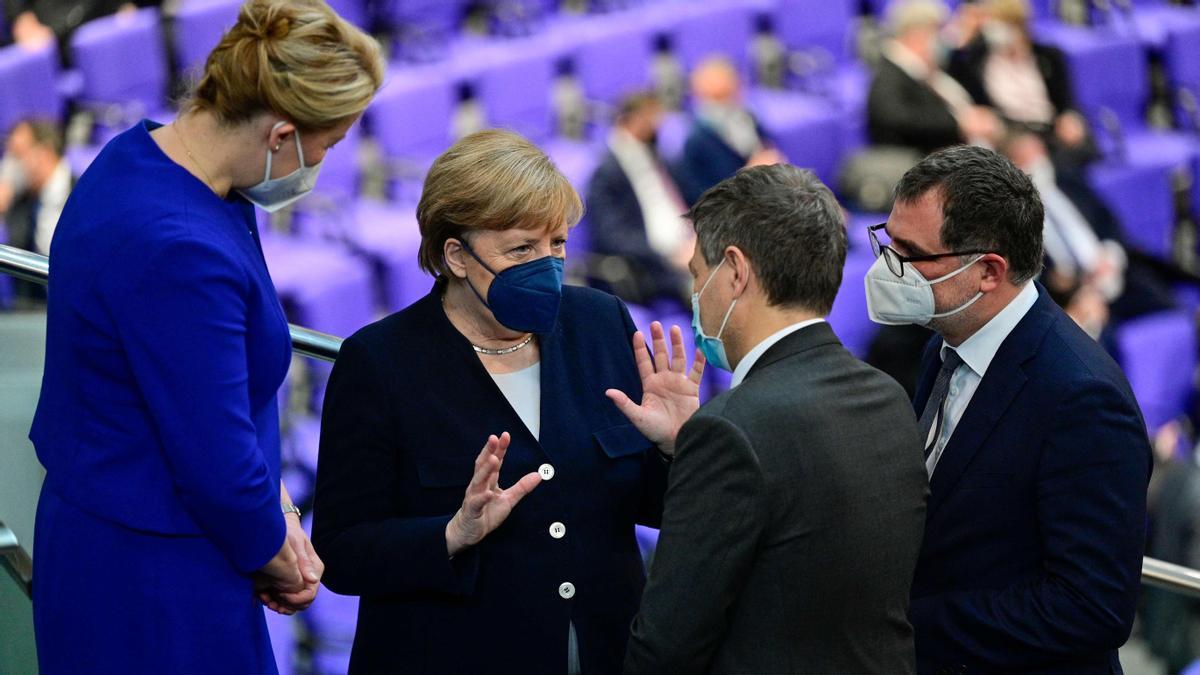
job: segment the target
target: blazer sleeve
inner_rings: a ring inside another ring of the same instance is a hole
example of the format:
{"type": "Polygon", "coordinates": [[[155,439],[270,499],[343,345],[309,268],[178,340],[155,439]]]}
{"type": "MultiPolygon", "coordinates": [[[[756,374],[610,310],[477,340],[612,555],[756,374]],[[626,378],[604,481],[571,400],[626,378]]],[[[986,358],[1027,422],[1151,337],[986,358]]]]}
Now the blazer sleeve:
{"type": "Polygon", "coordinates": [[[216,245],[183,237],[169,241],[148,256],[146,266],[128,285],[118,284],[109,304],[134,377],[143,394],[180,499],[190,515],[239,571],[247,574],[263,566],[278,552],[284,542],[285,524],[279,504],[279,486],[258,446],[256,430],[250,415],[246,337],[248,279],[243,270],[216,245]]]}
{"type": "Polygon", "coordinates": [[[379,375],[384,371],[365,344],[353,337],[344,342],[328,382],[324,404],[313,516],[313,544],[326,565],[323,582],[332,592],[349,595],[368,595],[434,592],[465,597],[474,592],[479,570],[478,546],[449,558],[444,530],[454,514],[425,517],[405,516],[398,500],[401,492],[397,454],[404,443],[396,435],[386,402],[393,400],[379,375]]]}
{"type": "MultiPolygon", "coordinates": [[[[666,490],[668,474],[668,461],[656,447],[646,451],[643,461],[642,493],[636,521],[642,525],[657,528],[661,526],[664,496],[666,490]]],[[[632,358],[632,339],[637,329],[626,306],[620,299],[616,299],[626,335],[626,342],[632,358]]],[[[633,400],[640,400],[643,394],[639,383],[634,391],[626,392],[633,400]]]]}
{"type": "Polygon", "coordinates": [[[1060,405],[1044,449],[1035,492],[1045,564],[1040,576],[993,591],[950,592],[913,600],[909,615],[918,639],[919,658],[948,663],[970,663],[1001,671],[1049,666],[1062,658],[1117,649],[1129,637],[1137,604],[1144,539],[1147,488],[1151,459],[1145,428],[1131,396],[1112,383],[1097,379],[1082,387],[1060,405]]]}
{"type": "Polygon", "coordinates": [[[747,437],[727,419],[698,413],[681,428],[664,509],[663,526],[640,612],[634,620],[624,667],[626,674],[683,675],[708,672],[712,659],[728,627],[730,615],[754,561],[768,513],[762,472],[747,437]]]}

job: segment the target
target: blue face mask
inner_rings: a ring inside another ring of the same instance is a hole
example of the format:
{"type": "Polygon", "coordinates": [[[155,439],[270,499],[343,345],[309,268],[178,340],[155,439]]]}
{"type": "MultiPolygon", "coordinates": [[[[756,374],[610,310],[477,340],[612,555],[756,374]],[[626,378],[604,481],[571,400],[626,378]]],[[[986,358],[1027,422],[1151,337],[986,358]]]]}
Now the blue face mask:
{"type": "Polygon", "coordinates": [[[499,323],[515,331],[548,334],[555,325],[562,294],[564,262],[560,257],[548,256],[514,266],[497,273],[479,258],[463,239],[461,245],[482,266],[495,276],[485,299],[467,279],[468,285],[484,305],[488,308],[499,323]]]}
{"type": "Polygon", "coordinates": [[[720,337],[737,302],[736,297],[731,303],[718,330],[716,336],[708,336],[704,334],[700,314],[700,296],[711,282],[726,260],[722,260],[714,269],[699,292],[692,294],[692,307],[693,311],[692,326],[696,345],[700,348],[708,363],[723,370],[732,371],[732,367],[728,359],[724,344],[720,337]]]}

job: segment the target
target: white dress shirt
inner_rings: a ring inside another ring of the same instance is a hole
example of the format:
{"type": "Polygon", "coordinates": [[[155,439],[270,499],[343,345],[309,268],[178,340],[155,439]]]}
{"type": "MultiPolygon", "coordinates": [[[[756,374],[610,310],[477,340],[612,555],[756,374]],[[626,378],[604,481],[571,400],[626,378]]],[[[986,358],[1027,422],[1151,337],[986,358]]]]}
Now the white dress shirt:
{"type": "Polygon", "coordinates": [[[651,148],[624,129],[618,127],[613,129],[608,141],[609,147],[633,189],[641,211],[649,244],[654,251],[665,258],[672,259],[676,257],[679,249],[689,237],[690,229],[683,215],[688,209],[675,186],[651,148]]]}
{"type": "Polygon", "coordinates": [[[826,321],[822,318],[816,318],[790,325],[765,338],[747,353],[738,364],[733,373],[730,388],[737,387],[745,378],[753,366],[764,353],[785,337],[804,328],[826,321]]]}
{"type": "MultiPolygon", "coordinates": [[[[1022,289],[1014,299],[985,325],[956,348],[943,343],[941,353],[943,363],[947,350],[957,351],[963,362],[952,375],[944,410],[945,419],[936,442],[926,460],[927,473],[932,476],[943,452],[993,359],[1004,341],[1037,301],[1039,293],[1031,280],[1022,289]]],[[[931,438],[938,428],[935,424],[929,431],[931,438]]]]}

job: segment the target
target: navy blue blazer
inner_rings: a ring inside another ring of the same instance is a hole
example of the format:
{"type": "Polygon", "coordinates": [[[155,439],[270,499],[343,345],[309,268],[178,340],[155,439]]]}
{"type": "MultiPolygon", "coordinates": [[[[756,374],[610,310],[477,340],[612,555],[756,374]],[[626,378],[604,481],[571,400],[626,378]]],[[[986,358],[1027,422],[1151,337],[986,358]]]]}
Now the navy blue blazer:
{"type": "MultiPolygon", "coordinates": [[[[1151,453],[1142,415],[1126,380],[1116,363],[1063,313],[1039,285],[1039,299],[1002,344],[952,436],[932,477],[924,541],[913,585],[910,609],[920,673],[956,672],[1120,673],[1117,651],[1131,631],[1139,590],[1151,453]]],[[[914,405],[920,416],[940,365],[941,338],[935,337],[928,346],[914,405]]]]}
{"type": "Polygon", "coordinates": [[[630,341],[635,328],[626,309],[617,298],[589,289],[566,286],[557,323],[550,333],[538,336],[541,353],[541,437],[534,439],[441,306],[441,281],[429,295],[408,308],[368,326],[346,340],[332,372],[325,399],[314,509],[313,541],[326,566],[324,584],[335,593],[362,596],[350,668],[352,672],[482,673],[490,672],[566,673],[569,623],[575,625],[584,673],[618,673],[644,583],[644,572],[635,537],[634,523],[659,524],[667,469],[656,448],[633,427],[604,395],[606,388],[619,388],[640,401],[641,389],[630,341]],[[513,435],[499,478],[503,487],[548,464],[555,471],[519,504],[504,523],[478,545],[449,560],[443,531],[462,503],[475,460],[489,435],[505,431],[513,435]],[[553,523],[565,524],[566,536],[555,539],[549,531],[553,523]],[[565,582],[574,585],[574,595],[566,600],[559,592],[565,582]]]}
{"type": "Polygon", "coordinates": [[[587,201],[592,249],[594,253],[622,257],[634,266],[635,281],[642,301],[649,301],[662,297],[678,298],[681,284],[677,283],[680,275],[650,244],[641,207],[631,183],[611,150],[607,150],[602,160],[589,180],[587,191],[587,201]]]}

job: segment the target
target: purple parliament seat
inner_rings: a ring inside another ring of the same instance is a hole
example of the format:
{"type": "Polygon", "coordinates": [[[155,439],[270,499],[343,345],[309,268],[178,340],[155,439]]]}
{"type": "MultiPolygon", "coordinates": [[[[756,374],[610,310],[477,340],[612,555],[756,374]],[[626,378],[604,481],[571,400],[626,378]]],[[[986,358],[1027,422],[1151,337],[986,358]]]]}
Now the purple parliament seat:
{"type": "Polygon", "coordinates": [[[34,51],[21,46],[13,45],[0,48],[0,134],[5,136],[14,124],[22,119],[30,117],[42,117],[61,122],[64,112],[64,103],[55,84],[59,76],[58,55],[52,44],[34,51]]]}
{"type": "Polygon", "coordinates": [[[389,163],[391,176],[409,184],[419,184],[433,159],[452,143],[451,124],[456,98],[455,82],[437,69],[430,67],[390,69],[382,88],[364,115],[368,130],[378,143],[384,157],[389,163]]]}
{"type": "Polygon", "coordinates": [[[672,30],[676,54],[686,69],[690,71],[704,59],[715,54],[727,57],[735,64],[745,80],[749,81],[751,66],[749,47],[756,16],[763,11],[763,3],[748,2],[744,0],[722,0],[681,6],[675,14],[677,18],[672,30]]]}
{"type": "Polygon", "coordinates": [[[1167,165],[1134,167],[1105,162],[1089,167],[1089,182],[1120,222],[1129,244],[1145,252],[1169,260],[1172,251],[1175,214],[1171,183],[1171,169],[1167,165]]]}
{"type": "Polygon", "coordinates": [[[340,337],[348,336],[375,318],[374,298],[369,271],[362,261],[331,243],[264,233],[262,239],[263,251],[274,283],[291,322],[340,337]]]}
{"type": "Polygon", "coordinates": [[[102,132],[114,132],[125,128],[143,117],[165,119],[168,70],[165,48],[162,38],[159,13],[156,8],[125,11],[89,22],[80,27],[70,39],[74,62],[83,79],[79,103],[97,112],[102,132]]]}
{"type": "Polygon", "coordinates": [[[181,75],[188,78],[199,76],[212,49],[216,47],[224,33],[236,23],[243,0],[185,0],[174,13],[174,43],[176,64],[181,75]]]}
{"type": "Polygon", "coordinates": [[[868,247],[852,248],[847,257],[843,271],[842,281],[832,309],[827,319],[834,331],[847,349],[860,359],[865,357],[870,344],[879,328],[868,317],[864,280],[867,271],[876,260],[868,247]]]}
{"type": "Polygon", "coordinates": [[[1141,408],[1149,432],[1154,433],[1166,423],[1187,412],[1197,361],[1196,323],[1188,311],[1170,311],[1147,316],[1127,322],[1116,331],[1122,367],[1141,408]]]}
{"type": "Polygon", "coordinates": [[[843,136],[842,114],[824,99],[804,93],[759,89],[751,92],[747,102],[768,134],[791,164],[812,170],[827,186],[835,183],[837,169],[843,153],[841,140],[843,136]]]}

